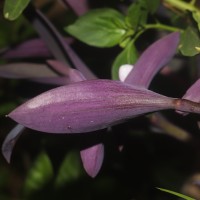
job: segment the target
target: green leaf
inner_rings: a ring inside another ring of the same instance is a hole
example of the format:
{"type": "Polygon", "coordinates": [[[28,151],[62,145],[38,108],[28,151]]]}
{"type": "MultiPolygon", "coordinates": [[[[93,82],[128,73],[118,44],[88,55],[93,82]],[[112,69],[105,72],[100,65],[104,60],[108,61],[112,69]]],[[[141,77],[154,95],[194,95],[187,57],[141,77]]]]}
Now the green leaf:
{"type": "Polygon", "coordinates": [[[6,0],[4,6],[4,11],[3,9],[4,15],[5,18],[10,20],[14,20],[20,16],[23,11],[27,6],[29,4],[30,0],[6,0]]]}
{"type": "Polygon", "coordinates": [[[80,161],[80,157],[78,153],[73,151],[69,153],[68,153],[62,163],[58,172],[58,174],[56,178],[55,185],[55,186],[59,188],[60,187],[64,186],[65,184],[76,180],[80,177],[83,172],[82,167],[82,165],[80,161]]]}
{"type": "Polygon", "coordinates": [[[148,13],[147,5],[146,4],[146,0],[140,0],[138,1],[137,1],[131,4],[131,5],[128,9],[127,18],[126,16],[126,21],[134,30],[137,29],[138,26],[141,26],[146,24],[148,13]]]}
{"type": "Polygon", "coordinates": [[[38,156],[33,165],[29,171],[26,178],[24,185],[24,194],[26,195],[30,195],[35,192],[38,191],[48,183],[53,176],[53,168],[50,160],[47,154],[43,152],[38,156]]]}
{"type": "Polygon", "coordinates": [[[194,11],[192,13],[193,18],[196,22],[198,26],[199,32],[200,30],[200,12],[194,11]]]}
{"type": "Polygon", "coordinates": [[[119,78],[118,74],[120,66],[124,64],[134,64],[136,61],[138,57],[137,51],[132,41],[131,41],[116,58],[113,63],[112,68],[112,79],[116,80],[120,79],[119,78]]]}
{"type": "Polygon", "coordinates": [[[182,194],[169,190],[161,188],[156,188],[158,189],[165,192],[176,196],[182,198],[186,200],[195,200],[195,199],[182,194]]]}
{"type": "Polygon", "coordinates": [[[188,56],[193,56],[200,53],[200,39],[198,35],[192,27],[188,27],[183,33],[181,36],[180,46],[180,50],[183,55],[188,56]]]}
{"type": "Polygon", "coordinates": [[[111,47],[117,45],[120,41],[123,36],[126,32],[125,28],[124,16],[120,13],[117,11],[113,9],[106,8],[104,9],[96,9],[89,12],[77,19],[77,21],[73,24],[65,28],[66,31],[81,41],[89,45],[99,47],[111,47]]]}

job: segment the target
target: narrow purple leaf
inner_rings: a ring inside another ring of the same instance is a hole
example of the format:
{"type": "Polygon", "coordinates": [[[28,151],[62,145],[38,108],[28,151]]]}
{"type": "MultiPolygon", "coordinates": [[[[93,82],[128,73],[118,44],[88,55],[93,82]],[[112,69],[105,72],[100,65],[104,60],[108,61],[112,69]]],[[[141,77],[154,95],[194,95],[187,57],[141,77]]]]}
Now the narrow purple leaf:
{"type": "MultiPolygon", "coordinates": [[[[166,109],[174,109],[174,99],[164,96],[148,90],[139,88],[116,81],[106,80],[93,80],[89,81],[84,81],[57,88],[46,92],[30,100],[17,108],[7,116],[26,127],[40,131],[51,133],[78,133],[94,131],[105,128],[136,116],[150,112],[166,109]]],[[[177,101],[176,109],[182,109],[179,105],[184,103],[177,101]]]]}
{"type": "Polygon", "coordinates": [[[25,16],[30,20],[33,26],[49,48],[56,59],[63,62],[64,63],[78,69],[87,79],[92,79],[96,78],[96,77],[83,62],[67,43],[66,44],[63,38],[53,25],[39,10],[35,10],[33,7],[29,6],[26,10],[25,12],[25,16]]]}
{"type": "Polygon", "coordinates": [[[94,178],[98,173],[102,165],[104,154],[104,145],[102,144],[97,144],[80,152],[82,161],[83,163],[84,168],[88,175],[89,175],[94,178]]]}
{"type": "Polygon", "coordinates": [[[162,38],[154,43],[143,52],[139,59],[134,66],[133,70],[131,71],[127,77],[124,82],[146,88],[148,88],[150,83],[159,70],[167,64],[175,54],[177,46],[179,42],[179,39],[180,35],[178,32],[174,32],[162,38]]]}
{"type": "MultiPolygon", "coordinates": [[[[43,58],[47,57],[51,57],[52,55],[51,51],[48,48],[46,44],[42,39],[36,38],[35,39],[31,39],[13,47],[9,48],[1,53],[3,58],[11,59],[26,58],[42,57],[43,58]]],[[[69,44],[68,45],[72,43],[72,38],[65,38],[65,43],[69,44]]]]}
{"type": "Polygon", "coordinates": [[[2,57],[10,59],[33,57],[50,57],[51,55],[51,53],[46,46],[44,42],[40,39],[32,39],[18,45],[11,48],[4,52],[3,56],[2,57]]]}
{"type": "Polygon", "coordinates": [[[83,76],[78,70],[70,68],[62,63],[58,61],[54,61],[53,60],[49,61],[46,62],[52,66],[53,70],[48,66],[44,64],[24,63],[14,63],[10,64],[0,65],[0,77],[6,78],[19,79],[27,79],[27,80],[41,83],[50,84],[61,86],[62,85],[66,85],[71,83],[81,81],[86,79],[83,76]],[[63,75],[65,76],[59,76],[58,73],[63,75]]]}
{"type": "Polygon", "coordinates": [[[10,163],[10,160],[13,149],[17,140],[20,136],[25,128],[23,125],[19,124],[17,125],[9,132],[2,145],[2,153],[7,162],[10,163]]]}
{"type": "Polygon", "coordinates": [[[41,78],[30,78],[27,80],[31,81],[44,84],[59,86],[67,85],[76,82],[74,81],[69,77],[43,77],[41,78]]]}
{"type": "Polygon", "coordinates": [[[89,10],[88,1],[86,0],[62,0],[66,5],[71,7],[74,12],[79,16],[84,14],[85,13],[89,10]]]}
{"type": "Polygon", "coordinates": [[[44,64],[25,63],[10,63],[12,64],[8,64],[0,65],[0,76],[6,78],[16,78],[14,79],[23,78],[27,79],[30,78],[34,78],[53,77],[57,77],[59,76],[46,65],[44,64]]]}

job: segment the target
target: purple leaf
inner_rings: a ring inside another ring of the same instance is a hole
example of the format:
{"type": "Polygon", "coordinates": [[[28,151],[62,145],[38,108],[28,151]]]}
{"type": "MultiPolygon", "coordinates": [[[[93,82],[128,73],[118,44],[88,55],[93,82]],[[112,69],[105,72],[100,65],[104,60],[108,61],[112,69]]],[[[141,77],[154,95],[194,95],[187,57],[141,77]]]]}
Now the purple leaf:
{"type": "Polygon", "coordinates": [[[63,38],[53,25],[39,10],[35,10],[33,7],[29,6],[25,11],[24,13],[26,17],[30,20],[33,26],[49,48],[56,59],[68,65],[73,66],[77,69],[88,79],[92,79],[96,78],[96,77],[83,62],[72,49],[64,40],[63,38]]]}
{"type": "Polygon", "coordinates": [[[78,70],[70,68],[62,63],[58,61],[50,60],[51,61],[47,61],[49,65],[51,65],[53,69],[53,70],[48,66],[44,64],[24,63],[16,63],[10,64],[0,65],[0,77],[6,78],[19,79],[27,79],[31,81],[48,84],[59,85],[57,86],[66,85],[75,82],[81,81],[85,79],[81,73],[78,70]],[[58,76],[58,72],[64,75],[63,77],[58,76]]]}
{"type": "Polygon", "coordinates": [[[64,3],[71,7],[74,12],[79,16],[82,15],[87,12],[89,8],[87,0],[62,0],[64,3]]]}
{"type": "Polygon", "coordinates": [[[19,79],[27,79],[31,81],[48,84],[59,85],[57,86],[66,85],[75,82],[85,80],[83,76],[78,70],[70,68],[62,63],[58,61],[55,61],[51,60],[46,62],[52,66],[53,70],[48,66],[44,64],[24,63],[16,63],[10,64],[0,65],[0,77],[6,78],[19,79]],[[63,74],[65,76],[60,77],[59,75],[58,77],[58,72],[63,74]]]}
{"type": "MultiPolygon", "coordinates": [[[[45,43],[42,39],[36,38],[38,39],[32,39],[24,42],[16,46],[11,48],[6,48],[8,49],[4,51],[3,50],[1,54],[3,54],[2,57],[5,58],[10,59],[25,58],[40,57],[44,58],[45,57],[51,57],[52,55],[51,51],[48,48],[45,43]]],[[[65,40],[65,43],[70,44],[72,43],[72,39],[71,38],[67,38],[63,40],[65,40]]]]}
{"type": "Polygon", "coordinates": [[[131,71],[127,77],[124,82],[146,88],[148,88],[152,80],[159,70],[167,64],[175,54],[177,46],[179,42],[179,35],[181,35],[177,32],[174,32],[162,38],[154,43],[143,52],[139,59],[134,66],[133,70],[131,71]]]}
{"type": "Polygon", "coordinates": [[[148,90],[139,88],[116,81],[106,80],[92,80],[90,81],[84,81],[57,88],[46,92],[30,100],[17,108],[8,115],[10,117],[17,122],[27,127],[40,131],[51,133],[77,133],[88,132],[102,129],[121,122],[127,119],[151,112],[166,109],[170,109],[174,108],[174,101],[177,105],[176,106],[177,109],[182,109],[182,103],[185,109],[190,109],[183,102],[175,101],[175,99],[163,96],[148,90]]]}
{"type": "Polygon", "coordinates": [[[23,125],[19,124],[17,125],[9,132],[2,145],[2,153],[7,162],[10,163],[10,160],[13,149],[17,140],[20,136],[25,128],[23,125]]]}
{"type": "Polygon", "coordinates": [[[44,84],[48,84],[49,86],[49,84],[57,86],[60,86],[67,85],[75,82],[70,78],[72,77],[44,77],[42,78],[30,78],[27,80],[40,83],[44,84]]]}
{"type": "Polygon", "coordinates": [[[102,165],[104,154],[104,145],[102,144],[98,144],[91,147],[81,151],[80,153],[84,168],[88,175],[92,176],[90,177],[95,177],[98,173],[102,165]]]}
{"type": "Polygon", "coordinates": [[[59,76],[46,65],[44,64],[25,63],[14,63],[12,64],[8,64],[0,65],[0,76],[6,78],[16,78],[14,79],[22,78],[26,78],[26,79],[30,78],[34,78],[53,77],[57,77],[59,76]]]}

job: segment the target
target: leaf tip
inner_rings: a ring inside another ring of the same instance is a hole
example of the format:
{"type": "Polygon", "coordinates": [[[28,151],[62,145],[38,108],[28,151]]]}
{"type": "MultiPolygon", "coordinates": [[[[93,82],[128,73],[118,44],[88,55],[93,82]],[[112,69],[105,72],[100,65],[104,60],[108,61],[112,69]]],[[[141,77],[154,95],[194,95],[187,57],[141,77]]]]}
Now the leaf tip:
{"type": "Polygon", "coordinates": [[[83,166],[86,172],[90,177],[95,178],[99,172],[101,168],[103,162],[104,152],[104,145],[102,144],[97,144],[80,152],[82,161],[83,162],[83,166]]]}
{"type": "Polygon", "coordinates": [[[1,150],[4,157],[8,163],[10,163],[12,152],[15,145],[18,139],[22,133],[25,128],[23,125],[19,124],[17,125],[9,132],[2,145],[1,150]]]}

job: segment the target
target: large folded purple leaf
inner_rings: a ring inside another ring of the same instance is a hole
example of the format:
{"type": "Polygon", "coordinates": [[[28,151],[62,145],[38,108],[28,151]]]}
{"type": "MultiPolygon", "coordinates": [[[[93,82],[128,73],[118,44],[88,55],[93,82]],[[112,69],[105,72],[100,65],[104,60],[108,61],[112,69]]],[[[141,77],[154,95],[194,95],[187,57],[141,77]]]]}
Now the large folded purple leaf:
{"type": "Polygon", "coordinates": [[[89,8],[87,0],[62,0],[64,3],[71,7],[74,12],[79,16],[87,12],[89,8]]]}
{"type": "Polygon", "coordinates": [[[18,139],[25,128],[23,125],[19,124],[17,125],[9,132],[2,145],[2,153],[5,158],[9,164],[10,161],[10,159],[12,152],[12,151],[17,140],[18,139]]]}
{"type": "MultiPolygon", "coordinates": [[[[22,58],[29,58],[40,57],[44,58],[47,57],[51,57],[52,55],[51,51],[50,51],[45,43],[42,39],[36,38],[35,39],[31,39],[20,44],[11,48],[7,48],[7,49],[3,51],[2,49],[1,53],[3,58],[13,59],[22,58]]],[[[72,43],[72,39],[70,38],[65,38],[64,41],[68,44],[72,43]]]]}
{"type": "Polygon", "coordinates": [[[57,74],[46,65],[44,64],[25,63],[10,63],[12,64],[8,64],[0,65],[0,76],[6,78],[16,78],[14,79],[23,78],[27,78],[25,79],[34,78],[53,77],[58,77],[58,74],[57,74]]]}
{"type": "MultiPolygon", "coordinates": [[[[142,89],[116,81],[104,80],[92,80],[90,81],[84,81],[57,88],[46,92],[30,100],[17,108],[8,115],[17,122],[27,127],[40,131],[51,133],[77,133],[88,132],[105,128],[112,125],[119,123],[127,119],[135,117],[142,114],[159,110],[174,108],[174,99],[166,97],[145,89],[142,89]]],[[[182,108],[182,102],[177,102],[178,106],[177,107],[178,110],[182,108]]]]}
{"type": "Polygon", "coordinates": [[[86,149],[85,149],[80,152],[82,161],[83,163],[84,168],[88,175],[92,176],[90,177],[95,177],[98,173],[102,165],[104,154],[104,145],[102,144],[98,144],[86,149]]]}
{"type": "Polygon", "coordinates": [[[159,70],[167,64],[173,56],[175,54],[177,46],[179,42],[179,35],[181,35],[177,32],[174,32],[162,38],[154,43],[143,52],[139,59],[134,66],[133,70],[131,71],[127,77],[124,82],[142,87],[147,88],[148,88],[152,80],[159,70]]]}
{"type": "Polygon", "coordinates": [[[63,38],[53,25],[39,10],[35,10],[33,7],[29,6],[24,13],[26,17],[30,20],[33,26],[49,48],[49,49],[57,60],[61,61],[66,64],[71,66],[72,67],[76,68],[81,71],[81,72],[87,79],[91,79],[96,78],[96,77],[83,62],[78,56],[72,49],[64,40],[63,38]]]}

